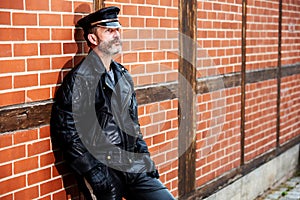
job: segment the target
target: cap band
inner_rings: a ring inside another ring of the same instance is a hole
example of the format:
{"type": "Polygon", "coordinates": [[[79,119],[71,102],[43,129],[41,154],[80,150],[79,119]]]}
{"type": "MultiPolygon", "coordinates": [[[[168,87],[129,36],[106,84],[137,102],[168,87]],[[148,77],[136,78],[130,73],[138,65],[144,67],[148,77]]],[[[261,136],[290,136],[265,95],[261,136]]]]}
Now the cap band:
{"type": "Polygon", "coordinates": [[[116,19],[107,19],[98,21],[91,23],[91,26],[94,26],[98,24],[105,23],[109,22],[118,21],[118,18],[114,18],[116,19]]]}

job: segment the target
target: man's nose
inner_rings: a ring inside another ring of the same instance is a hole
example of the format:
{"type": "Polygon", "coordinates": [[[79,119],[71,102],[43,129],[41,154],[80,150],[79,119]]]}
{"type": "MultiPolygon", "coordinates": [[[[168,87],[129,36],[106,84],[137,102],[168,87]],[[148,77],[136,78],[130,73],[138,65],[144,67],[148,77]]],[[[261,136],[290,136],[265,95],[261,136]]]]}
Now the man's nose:
{"type": "Polygon", "coordinates": [[[114,33],[114,37],[116,38],[120,38],[120,34],[119,30],[115,30],[114,33]]]}

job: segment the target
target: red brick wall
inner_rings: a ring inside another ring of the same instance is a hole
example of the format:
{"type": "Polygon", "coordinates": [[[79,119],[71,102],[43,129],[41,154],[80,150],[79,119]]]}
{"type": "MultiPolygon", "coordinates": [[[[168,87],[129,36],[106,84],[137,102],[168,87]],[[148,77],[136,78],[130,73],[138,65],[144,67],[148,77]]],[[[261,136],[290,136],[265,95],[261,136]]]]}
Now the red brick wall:
{"type": "MultiPolygon", "coordinates": [[[[35,104],[52,99],[64,75],[84,56],[88,49],[82,37],[80,29],[74,27],[76,20],[93,10],[92,0],[54,0],[17,0],[11,1],[5,0],[0,2],[0,111],[15,107],[21,107],[30,103],[35,104]]],[[[197,80],[207,82],[214,77],[219,89],[197,94],[196,165],[196,186],[200,187],[239,167],[241,163],[241,84],[228,87],[223,81],[223,76],[231,76],[241,73],[241,55],[242,1],[210,1],[198,0],[197,80]]],[[[123,53],[115,58],[132,73],[137,89],[165,86],[178,83],[178,2],[170,0],[106,0],[105,6],[114,5],[121,7],[120,19],[122,24],[123,53]]],[[[59,151],[50,139],[49,124],[18,131],[0,133],[0,199],[74,199],[79,198],[73,175],[69,172],[59,151]]],[[[178,123],[178,99],[174,98],[156,102],[146,103],[139,106],[140,121],[145,138],[153,157],[159,168],[161,179],[176,197],[178,193],[178,123]]],[[[274,78],[246,84],[245,126],[245,162],[249,163],[260,156],[276,148],[277,80],[274,78]]],[[[250,72],[276,68],[278,51],[278,25],[279,5],[277,1],[248,1],[247,16],[246,70],[250,72]]],[[[280,145],[285,144],[299,136],[300,85],[299,74],[285,75],[281,80],[280,129],[280,145]]],[[[300,43],[299,39],[300,23],[300,5],[293,1],[284,0],[282,16],[282,68],[300,62],[300,43]]]]}
{"type": "Polygon", "coordinates": [[[241,31],[242,25],[241,20],[242,18],[241,3],[236,3],[232,1],[219,2],[215,1],[198,1],[198,60],[197,70],[199,78],[208,81],[207,77],[215,78],[215,83],[220,89],[213,92],[213,88],[208,87],[209,93],[198,95],[198,103],[197,152],[197,156],[196,160],[197,164],[196,174],[197,180],[196,185],[199,187],[233,169],[237,168],[240,164],[240,127],[241,91],[240,87],[225,88],[223,80],[220,76],[224,74],[231,74],[241,71],[241,31]]]}
{"type": "Polygon", "coordinates": [[[85,52],[84,43],[79,41],[77,47],[74,40],[78,40],[77,31],[74,30],[75,22],[84,14],[91,11],[91,3],[79,1],[47,0],[42,2],[34,0],[18,1],[0,1],[1,16],[0,39],[1,43],[0,64],[1,84],[0,102],[0,106],[6,106],[14,104],[20,104],[48,99],[53,97],[56,88],[56,84],[61,82],[62,73],[66,68],[70,68],[77,62],[79,57],[85,52]]]}

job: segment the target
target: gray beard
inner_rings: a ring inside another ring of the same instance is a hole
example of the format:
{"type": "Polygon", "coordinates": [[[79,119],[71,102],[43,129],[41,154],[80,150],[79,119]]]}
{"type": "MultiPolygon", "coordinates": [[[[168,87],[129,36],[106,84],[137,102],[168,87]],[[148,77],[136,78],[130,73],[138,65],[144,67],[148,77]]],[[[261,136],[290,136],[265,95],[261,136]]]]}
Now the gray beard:
{"type": "Polygon", "coordinates": [[[100,43],[97,48],[98,48],[98,50],[104,53],[104,54],[112,56],[119,53],[122,49],[122,44],[119,38],[115,38],[115,39],[108,42],[102,41],[100,41],[100,43]],[[114,47],[113,45],[117,42],[121,43],[120,44],[120,46],[114,47]]]}

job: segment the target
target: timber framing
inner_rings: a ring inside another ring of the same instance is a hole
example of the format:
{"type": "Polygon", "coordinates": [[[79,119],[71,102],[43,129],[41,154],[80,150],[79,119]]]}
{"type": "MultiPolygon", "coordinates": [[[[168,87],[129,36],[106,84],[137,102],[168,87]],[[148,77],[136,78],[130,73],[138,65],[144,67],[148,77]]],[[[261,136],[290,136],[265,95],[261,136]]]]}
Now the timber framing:
{"type": "MultiPolygon", "coordinates": [[[[142,105],[175,99],[178,99],[179,104],[178,113],[178,122],[185,121],[179,125],[179,138],[178,187],[179,199],[185,199],[189,200],[205,198],[227,186],[283,153],[289,149],[300,143],[300,135],[294,138],[288,142],[283,144],[280,143],[281,82],[282,78],[295,75],[300,75],[300,63],[282,66],[281,60],[282,24],[282,0],[279,0],[278,37],[278,59],[277,66],[251,71],[246,71],[246,54],[247,0],[242,0],[242,31],[241,44],[242,55],[241,72],[237,72],[229,74],[224,74],[208,77],[196,78],[196,61],[197,51],[196,47],[197,39],[197,0],[179,0],[179,55],[178,82],[167,83],[163,85],[157,85],[146,87],[136,89],[138,104],[142,105]],[[196,124],[196,96],[211,92],[236,87],[241,87],[241,139],[240,143],[241,151],[240,157],[242,165],[207,183],[196,189],[196,142],[195,138],[196,124]],[[276,147],[270,151],[246,163],[244,157],[245,127],[245,117],[246,85],[265,81],[269,80],[277,80],[277,102],[276,147]],[[185,38],[191,38],[190,42],[185,38]]],[[[53,101],[52,99],[43,101],[28,103],[20,105],[14,105],[0,108],[0,134],[12,133],[18,131],[37,128],[41,126],[49,126],[53,101]]],[[[94,11],[104,7],[104,0],[94,0],[94,11]]]]}
{"type": "Polygon", "coordinates": [[[197,0],[179,0],[179,53],[178,84],[178,100],[179,104],[178,113],[178,120],[179,124],[178,131],[178,153],[179,157],[178,166],[178,187],[179,199],[194,191],[196,186],[196,132],[196,98],[197,82],[196,78],[197,42],[197,0]]]}
{"type": "Polygon", "coordinates": [[[236,181],[242,177],[248,174],[264,164],[280,155],[300,143],[300,135],[292,140],[284,144],[265,154],[264,154],[257,158],[235,169],[216,179],[209,183],[204,185],[199,188],[193,193],[191,193],[183,198],[182,199],[186,200],[203,199],[217,192],[236,181]]]}
{"type": "MultiPolygon", "coordinates": [[[[48,125],[49,123],[53,100],[46,100],[48,101],[37,102],[19,105],[9,106],[0,108],[0,134],[13,131],[35,128],[42,125],[48,125]]],[[[136,91],[139,105],[143,105],[178,98],[178,83],[170,83],[170,84],[154,86],[146,88],[138,88],[136,91]]],[[[197,80],[196,91],[197,94],[202,94],[214,91],[241,86],[241,73],[235,73],[203,78],[197,80]],[[217,79],[220,83],[220,79],[224,84],[214,84],[217,79]]],[[[276,79],[276,74],[277,68],[269,68],[260,70],[247,72],[246,84],[256,83],[269,80],[276,79]]],[[[281,78],[300,74],[300,64],[293,65],[285,66],[281,68],[281,78]]]]}
{"type": "Polygon", "coordinates": [[[106,0],[94,0],[94,9],[95,11],[100,9],[104,7],[104,1],[106,0]]]}

